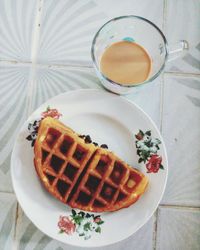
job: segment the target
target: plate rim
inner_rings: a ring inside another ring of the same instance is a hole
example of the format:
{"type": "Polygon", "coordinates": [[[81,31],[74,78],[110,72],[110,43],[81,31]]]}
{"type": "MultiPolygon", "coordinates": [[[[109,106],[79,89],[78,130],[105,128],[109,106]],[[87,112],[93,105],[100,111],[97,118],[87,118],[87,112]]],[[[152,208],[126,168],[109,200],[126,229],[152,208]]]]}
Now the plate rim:
{"type": "Polygon", "coordinates": [[[13,188],[13,190],[15,194],[20,206],[27,217],[34,225],[38,229],[43,233],[49,237],[53,239],[68,245],[78,247],[84,248],[101,247],[109,246],[121,242],[126,239],[130,238],[132,236],[138,231],[148,222],[155,212],[159,205],[163,197],[166,187],[168,176],[169,169],[168,168],[168,159],[166,147],[162,136],[157,126],[150,116],[139,106],[133,101],[129,100],[128,100],[123,96],[101,89],[89,88],[91,89],[79,89],[67,91],[63,93],[54,96],[50,98],[41,104],[30,114],[28,116],[22,125],[21,125],[19,130],[15,139],[14,145],[12,150],[10,166],[11,177],[13,188]],[[28,212],[24,210],[23,205],[18,201],[20,200],[18,195],[16,191],[16,186],[14,178],[14,154],[16,150],[17,144],[17,140],[22,129],[25,125],[35,113],[37,113],[40,108],[46,104],[46,105],[53,100],[59,97],[60,96],[64,96],[67,94],[79,92],[94,92],[92,91],[99,92],[100,92],[107,95],[112,95],[117,96],[120,98],[129,105],[135,106],[135,108],[139,110],[142,114],[144,118],[145,116],[150,122],[154,128],[160,139],[162,143],[163,150],[163,154],[165,157],[166,164],[165,167],[166,176],[165,174],[165,181],[163,184],[163,189],[159,199],[156,204],[152,211],[143,223],[141,223],[140,227],[139,225],[135,231],[127,234],[121,238],[115,241],[110,242],[105,244],[91,244],[87,246],[83,246],[79,244],[72,244],[61,239],[58,239],[52,235],[50,235],[43,231],[31,218],[31,217],[28,212]]]}

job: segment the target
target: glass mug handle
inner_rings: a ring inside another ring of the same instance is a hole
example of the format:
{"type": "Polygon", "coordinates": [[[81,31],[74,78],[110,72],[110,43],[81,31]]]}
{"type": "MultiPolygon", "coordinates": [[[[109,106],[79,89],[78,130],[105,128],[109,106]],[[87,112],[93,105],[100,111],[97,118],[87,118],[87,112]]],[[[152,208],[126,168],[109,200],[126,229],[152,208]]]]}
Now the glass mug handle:
{"type": "Polygon", "coordinates": [[[181,56],[183,56],[189,49],[189,43],[185,40],[180,40],[178,43],[170,45],[168,45],[168,57],[167,61],[169,62],[174,60],[180,57],[181,56]]]}

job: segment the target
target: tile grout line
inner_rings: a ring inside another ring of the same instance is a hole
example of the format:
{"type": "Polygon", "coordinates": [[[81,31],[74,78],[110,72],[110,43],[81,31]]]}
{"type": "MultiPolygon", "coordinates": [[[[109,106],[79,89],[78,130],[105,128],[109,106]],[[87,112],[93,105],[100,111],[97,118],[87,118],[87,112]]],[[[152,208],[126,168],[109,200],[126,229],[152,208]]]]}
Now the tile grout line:
{"type": "Polygon", "coordinates": [[[164,33],[166,33],[166,29],[167,17],[167,6],[168,8],[167,1],[169,0],[164,0],[163,3],[163,21],[162,28],[164,33]]]}
{"type": "Polygon", "coordinates": [[[200,211],[200,207],[199,206],[195,206],[183,205],[177,205],[173,204],[175,205],[171,204],[159,204],[159,207],[164,208],[169,208],[178,209],[182,209],[195,210],[200,211]]]}
{"type": "Polygon", "coordinates": [[[28,116],[30,114],[32,110],[33,98],[33,92],[35,85],[35,80],[37,61],[37,56],[39,40],[40,30],[40,26],[42,11],[43,4],[44,0],[38,0],[37,3],[36,15],[35,20],[34,31],[33,29],[32,39],[31,56],[31,67],[28,82],[29,87],[28,92],[28,101],[29,99],[28,105],[27,112],[28,116]]]}
{"type": "MultiPolygon", "coordinates": [[[[164,71],[162,75],[161,78],[162,76],[161,84],[160,97],[161,101],[160,108],[160,131],[162,135],[162,129],[163,129],[162,125],[163,119],[164,101],[164,73],[165,73],[164,71]]],[[[167,1],[169,0],[163,0],[163,19],[162,28],[164,33],[165,33],[166,27],[166,26],[167,20],[166,22],[167,16],[167,1]]]]}
{"type": "Polygon", "coordinates": [[[174,72],[166,71],[163,73],[167,75],[171,75],[174,76],[172,75],[176,76],[191,77],[200,77],[200,73],[196,73],[184,72],[174,72]]]}
{"type": "MultiPolygon", "coordinates": [[[[162,132],[162,127],[163,113],[163,109],[164,99],[163,101],[164,95],[164,74],[162,74],[160,93],[160,117],[159,126],[161,134],[162,132]]],[[[152,240],[152,246],[153,250],[156,250],[157,248],[157,231],[158,215],[158,211],[159,207],[158,207],[155,212],[154,215],[153,235],[152,240]]],[[[162,29],[164,32],[166,20],[166,9],[167,5],[166,1],[168,0],[163,0],[163,16],[162,29]]]]}
{"type": "MultiPolygon", "coordinates": [[[[44,67],[45,68],[50,68],[52,67],[57,68],[61,68],[65,69],[66,68],[71,67],[78,68],[76,67],[83,68],[93,68],[93,66],[91,65],[75,64],[77,65],[73,64],[55,64],[39,63],[35,63],[33,64],[35,65],[42,68],[44,67]]],[[[34,63],[32,61],[23,61],[7,60],[0,60],[0,64],[5,65],[17,65],[22,66],[20,65],[26,66],[30,66],[34,63]]]]}
{"type": "Polygon", "coordinates": [[[38,0],[37,3],[37,13],[36,15],[34,29],[32,38],[33,40],[31,50],[31,61],[34,66],[36,63],[38,49],[39,41],[41,19],[42,13],[42,9],[44,0],[38,0]]]}
{"type": "Polygon", "coordinates": [[[10,64],[13,65],[19,65],[17,64],[22,65],[29,65],[33,63],[30,61],[20,61],[9,59],[11,60],[0,59],[0,64],[7,65],[7,64],[10,65],[10,64]]]}
{"type": "Polygon", "coordinates": [[[15,243],[17,231],[18,220],[19,216],[19,204],[17,201],[16,209],[15,222],[14,229],[13,242],[13,246],[14,244],[13,250],[16,249],[17,249],[15,243]]]}
{"type": "Polygon", "coordinates": [[[0,190],[0,195],[1,193],[6,194],[11,194],[16,196],[14,192],[15,191],[4,191],[0,190]]]}
{"type": "Polygon", "coordinates": [[[160,93],[160,122],[159,126],[160,132],[162,135],[163,125],[162,127],[163,122],[163,118],[164,104],[164,92],[165,88],[164,83],[164,74],[162,74],[161,86],[160,93]]]}
{"type": "Polygon", "coordinates": [[[158,208],[157,208],[154,214],[154,218],[153,231],[152,242],[153,250],[156,250],[156,246],[157,236],[157,228],[158,214],[158,208]]]}

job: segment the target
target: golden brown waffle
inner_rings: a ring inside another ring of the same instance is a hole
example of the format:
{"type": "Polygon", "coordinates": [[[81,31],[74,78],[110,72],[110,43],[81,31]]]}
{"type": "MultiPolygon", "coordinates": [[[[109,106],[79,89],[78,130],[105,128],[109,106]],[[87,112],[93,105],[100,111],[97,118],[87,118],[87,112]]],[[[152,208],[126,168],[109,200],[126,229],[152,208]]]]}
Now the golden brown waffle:
{"type": "Polygon", "coordinates": [[[72,130],[53,118],[47,117],[41,121],[41,122],[34,148],[35,156],[34,161],[36,170],[42,182],[49,192],[55,197],[74,208],[81,209],[87,211],[97,212],[114,211],[129,206],[136,201],[144,192],[148,184],[147,178],[140,172],[122,161],[113,153],[105,149],[94,146],[92,143],[87,143],[72,130]]]}

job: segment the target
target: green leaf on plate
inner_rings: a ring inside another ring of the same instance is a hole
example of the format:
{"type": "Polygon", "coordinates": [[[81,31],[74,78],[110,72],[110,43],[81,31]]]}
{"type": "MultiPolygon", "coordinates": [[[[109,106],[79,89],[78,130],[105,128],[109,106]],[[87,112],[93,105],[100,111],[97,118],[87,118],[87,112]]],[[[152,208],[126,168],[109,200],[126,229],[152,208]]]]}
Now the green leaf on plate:
{"type": "Polygon", "coordinates": [[[151,131],[149,130],[148,132],[147,130],[145,134],[149,136],[151,136],[151,131]]]}
{"type": "Polygon", "coordinates": [[[98,225],[100,225],[104,223],[104,221],[100,220],[102,221],[97,222],[98,225]]]}
{"type": "Polygon", "coordinates": [[[86,213],[85,217],[88,218],[92,217],[93,216],[88,213],[86,213]]]}
{"type": "Polygon", "coordinates": [[[84,224],[83,228],[84,226],[84,231],[89,231],[90,230],[90,226],[91,224],[92,223],[88,222],[85,224],[84,224]]]}
{"type": "Polygon", "coordinates": [[[101,228],[99,227],[98,226],[95,230],[95,232],[100,233],[101,233],[101,228]]]}
{"type": "Polygon", "coordinates": [[[32,140],[32,136],[30,135],[25,138],[30,141],[32,140]]]}
{"type": "Polygon", "coordinates": [[[81,212],[77,213],[83,217],[85,216],[85,214],[82,210],[81,212]]]}
{"type": "Polygon", "coordinates": [[[164,168],[162,164],[161,163],[159,168],[164,170],[164,168]]]}
{"type": "Polygon", "coordinates": [[[139,130],[139,133],[143,136],[144,136],[144,132],[141,130],[139,130]]]}
{"type": "Polygon", "coordinates": [[[75,216],[76,214],[76,212],[73,208],[72,210],[72,215],[75,216]]]}
{"type": "Polygon", "coordinates": [[[142,158],[139,158],[138,163],[140,163],[144,161],[142,158]]]}

